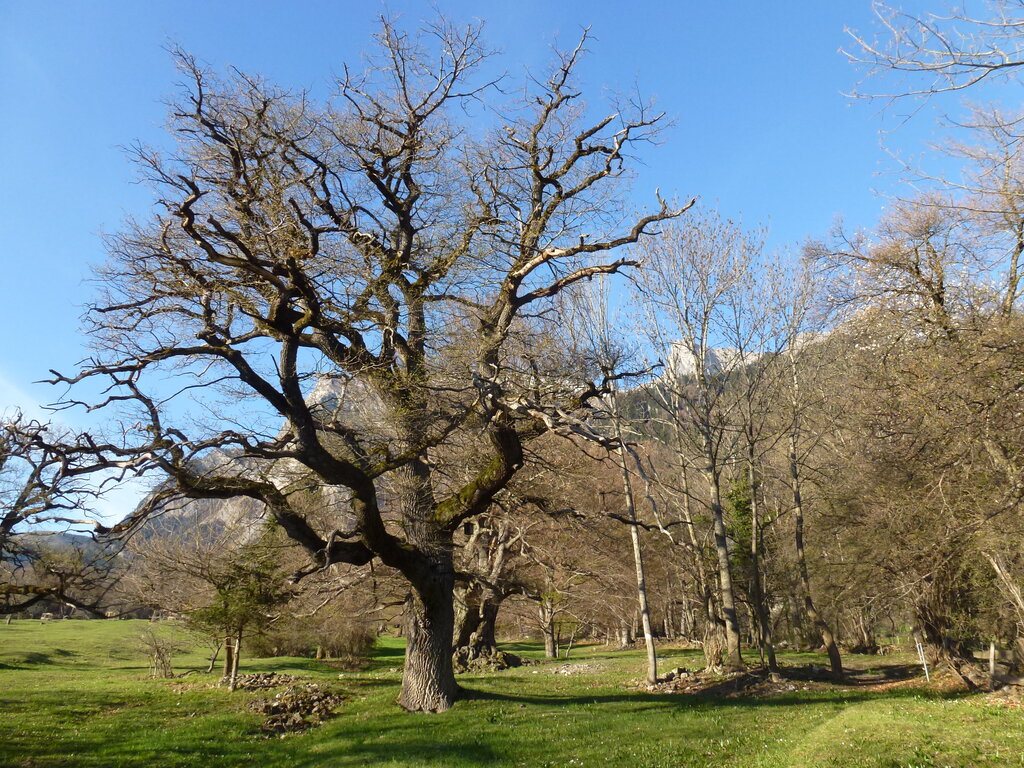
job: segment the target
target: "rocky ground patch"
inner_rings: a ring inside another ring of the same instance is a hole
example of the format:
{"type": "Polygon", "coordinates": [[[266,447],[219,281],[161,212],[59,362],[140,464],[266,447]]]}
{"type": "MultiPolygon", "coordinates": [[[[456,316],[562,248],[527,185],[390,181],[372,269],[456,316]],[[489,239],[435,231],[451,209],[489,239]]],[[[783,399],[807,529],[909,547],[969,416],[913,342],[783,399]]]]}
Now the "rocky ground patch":
{"type": "Polygon", "coordinates": [[[274,735],[284,735],[291,732],[299,732],[318,725],[335,714],[335,710],[345,698],[337,692],[324,689],[314,683],[301,683],[292,685],[272,697],[258,700],[251,703],[249,708],[265,716],[261,729],[264,733],[274,735]]]}
{"type": "MultiPolygon", "coordinates": [[[[236,688],[240,690],[267,690],[298,682],[301,678],[290,675],[270,672],[241,675],[236,678],[236,688]]],[[[220,685],[228,685],[230,680],[226,677],[221,680],[220,685]]]]}

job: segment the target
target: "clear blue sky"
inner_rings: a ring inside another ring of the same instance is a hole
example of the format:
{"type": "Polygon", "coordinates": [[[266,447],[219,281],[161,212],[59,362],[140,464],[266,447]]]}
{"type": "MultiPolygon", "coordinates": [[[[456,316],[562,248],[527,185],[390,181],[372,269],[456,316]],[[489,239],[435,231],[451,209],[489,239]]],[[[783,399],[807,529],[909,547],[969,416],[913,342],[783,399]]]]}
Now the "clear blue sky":
{"type": "MultiPolygon", "coordinates": [[[[377,14],[386,9],[411,24],[432,14],[431,4],[453,19],[484,18],[490,43],[505,52],[504,65],[513,78],[544,65],[552,42],[573,43],[584,25],[597,37],[583,73],[591,93],[640,85],[675,120],[662,145],[646,153],[636,189],[637,202],[651,202],[656,186],[665,194],[696,195],[748,223],[768,222],[774,246],[823,235],[839,214],[852,226],[872,226],[885,203],[873,190],[890,190],[895,179],[878,173],[892,167],[880,145],[879,130],[898,122],[878,104],[851,101],[841,94],[855,87],[860,75],[837,50],[850,42],[843,28],[872,29],[870,0],[735,0],[731,2],[639,0],[632,5],[602,0],[572,2],[439,0],[435,4],[394,0],[387,5],[345,0],[300,2],[181,0],[174,2],[115,0],[91,2],[0,0],[0,286],[0,411],[13,404],[28,410],[53,398],[49,388],[31,384],[52,367],[67,371],[85,354],[77,320],[90,295],[89,268],[103,259],[102,233],[116,230],[125,214],[147,210],[148,192],[132,183],[133,171],[119,147],[138,139],[158,146],[164,140],[162,99],[173,92],[176,74],[163,46],[178,43],[217,70],[230,66],[261,73],[284,85],[326,91],[332,74],[366,47],[377,14]]],[[[925,113],[887,139],[889,145],[918,152],[934,128],[925,113]]],[[[915,1],[907,9],[929,7],[915,1]]]]}

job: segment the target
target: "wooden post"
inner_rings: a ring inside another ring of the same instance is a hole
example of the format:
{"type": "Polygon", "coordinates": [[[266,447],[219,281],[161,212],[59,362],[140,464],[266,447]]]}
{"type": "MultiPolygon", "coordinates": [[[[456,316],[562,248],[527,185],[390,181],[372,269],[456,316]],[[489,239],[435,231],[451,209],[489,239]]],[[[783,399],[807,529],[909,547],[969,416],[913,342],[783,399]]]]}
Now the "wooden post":
{"type": "Polygon", "coordinates": [[[995,645],[994,641],[990,641],[989,654],[989,667],[990,677],[994,678],[996,674],[996,658],[995,645]]]}

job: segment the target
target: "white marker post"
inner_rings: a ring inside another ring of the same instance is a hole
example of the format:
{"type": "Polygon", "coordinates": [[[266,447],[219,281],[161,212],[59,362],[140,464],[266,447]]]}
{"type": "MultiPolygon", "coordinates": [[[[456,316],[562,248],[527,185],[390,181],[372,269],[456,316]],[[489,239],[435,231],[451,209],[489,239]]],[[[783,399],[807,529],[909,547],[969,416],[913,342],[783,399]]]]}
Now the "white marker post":
{"type": "Polygon", "coordinates": [[[926,681],[930,683],[930,677],[926,659],[922,643],[919,640],[916,644],[919,656],[920,661],[923,667],[926,678],[926,681]]]}

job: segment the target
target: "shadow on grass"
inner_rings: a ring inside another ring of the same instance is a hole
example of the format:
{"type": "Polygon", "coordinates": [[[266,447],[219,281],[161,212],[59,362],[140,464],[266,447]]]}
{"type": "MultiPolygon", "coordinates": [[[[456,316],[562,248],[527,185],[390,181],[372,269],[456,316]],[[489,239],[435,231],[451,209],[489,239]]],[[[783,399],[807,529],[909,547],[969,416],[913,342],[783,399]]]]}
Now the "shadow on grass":
{"type": "Polygon", "coordinates": [[[862,685],[875,684],[879,682],[899,681],[906,680],[921,676],[922,669],[919,664],[890,664],[883,666],[864,668],[844,668],[845,678],[849,684],[862,685]]]}
{"type": "Polygon", "coordinates": [[[405,765],[434,765],[438,766],[503,764],[507,763],[508,755],[500,753],[489,746],[473,741],[465,740],[454,743],[441,743],[425,738],[411,740],[355,743],[347,742],[342,746],[328,748],[318,753],[314,760],[297,760],[290,765],[302,768],[319,768],[324,765],[337,766],[361,766],[383,763],[405,765]]]}
{"type": "Polygon", "coordinates": [[[0,668],[13,669],[22,669],[29,667],[59,664],[61,660],[66,660],[80,655],[75,651],[67,649],[58,648],[45,652],[25,652],[16,655],[6,663],[0,664],[0,668]]]}
{"type": "Polygon", "coordinates": [[[247,660],[243,658],[240,663],[240,674],[244,674],[256,672],[275,672],[287,674],[310,673],[322,673],[332,671],[319,660],[294,657],[270,657],[247,660]]]}
{"type": "MultiPolygon", "coordinates": [[[[731,692],[725,689],[688,693],[655,693],[644,691],[624,691],[620,693],[600,693],[584,695],[498,693],[494,691],[462,686],[462,700],[499,701],[528,705],[571,706],[602,704],[655,704],[705,708],[714,706],[756,708],[791,707],[817,703],[838,704],[844,705],[879,700],[919,699],[938,700],[956,700],[972,695],[965,691],[941,691],[913,688],[900,688],[881,691],[861,691],[850,689],[820,690],[799,690],[766,696],[745,695],[741,692],[731,692]]],[[[507,683],[507,680],[495,680],[496,684],[507,683]]],[[[477,678],[483,682],[487,678],[477,678]]]]}
{"type": "MultiPolygon", "coordinates": [[[[569,660],[587,660],[597,658],[620,658],[632,651],[639,653],[643,651],[642,647],[625,649],[615,646],[596,643],[574,645],[570,652],[569,660]]],[[[532,641],[524,641],[506,642],[502,641],[497,644],[501,650],[527,656],[543,657],[545,651],[543,643],[532,641]]],[[[658,656],[679,656],[699,652],[658,647],[658,656]]],[[[547,659],[552,662],[565,660],[561,654],[565,649],[561,647],[558,659],[547,659]]]]}
{"type": "Polygon", "coordinates": [[[369,657],[367,666],[361,671],[366,672],[378,672],[395,668],[401,668],[404,663],[405,651],[404,645],[390,645],[378,644],[372,651],[369,657]]]}

